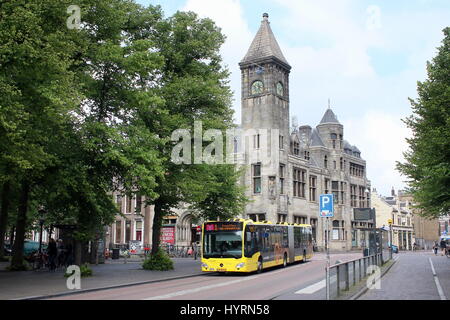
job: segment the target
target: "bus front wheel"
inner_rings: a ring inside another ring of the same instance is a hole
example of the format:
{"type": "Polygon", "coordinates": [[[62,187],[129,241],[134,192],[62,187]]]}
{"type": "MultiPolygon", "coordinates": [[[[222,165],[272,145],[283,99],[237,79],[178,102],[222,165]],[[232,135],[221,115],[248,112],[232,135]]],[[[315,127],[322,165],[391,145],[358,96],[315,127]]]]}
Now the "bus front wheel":
{"type": "Polygon", "coordinates": [[[283,267],[285,268],[287,265],[287,256],[285,252],[283,262],[283,267]]]}

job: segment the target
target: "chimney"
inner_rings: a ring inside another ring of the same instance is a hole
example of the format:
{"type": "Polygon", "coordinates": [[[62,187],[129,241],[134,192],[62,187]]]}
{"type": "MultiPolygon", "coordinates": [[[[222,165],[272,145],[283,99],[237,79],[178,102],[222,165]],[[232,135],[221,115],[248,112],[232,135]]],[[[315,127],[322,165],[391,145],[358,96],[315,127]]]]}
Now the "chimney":
{"type": "Polygon", "coordinates": [[[395,196],[395,192],[394,187],[392,187],[391,194],[391,196],[395,196]]]}
{"type": "Polygon", "coordinates": [[[302,137],[304,136],[307,139],[305,140],[309,140],[309,139],[311,135],[312,130],[311,126],[308,125],[304,125],[299,127],[299,136],[302,137]]]}

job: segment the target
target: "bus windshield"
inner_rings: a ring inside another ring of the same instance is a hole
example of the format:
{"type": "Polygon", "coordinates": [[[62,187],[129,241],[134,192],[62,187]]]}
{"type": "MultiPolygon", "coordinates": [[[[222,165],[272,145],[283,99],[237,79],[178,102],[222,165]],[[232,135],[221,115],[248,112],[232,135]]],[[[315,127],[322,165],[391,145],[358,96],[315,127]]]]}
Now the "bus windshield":
{"type": "Polygon", "coordinates": [[[214,222],[212,223],[206,223],[204,229],[203,258],[242,258],[242,223],[238,222],[214,222]]]}

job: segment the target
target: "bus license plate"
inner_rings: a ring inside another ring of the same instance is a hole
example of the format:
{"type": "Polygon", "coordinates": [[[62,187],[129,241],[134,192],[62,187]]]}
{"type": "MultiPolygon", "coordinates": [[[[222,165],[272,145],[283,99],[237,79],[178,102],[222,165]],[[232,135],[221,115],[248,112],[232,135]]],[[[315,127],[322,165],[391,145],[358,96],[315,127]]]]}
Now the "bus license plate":
{"type": "Polygon", "coordinates": [[[220,272],[225,272],[228,270],[223,268],[218,268],[217,271],[220,272]]]}

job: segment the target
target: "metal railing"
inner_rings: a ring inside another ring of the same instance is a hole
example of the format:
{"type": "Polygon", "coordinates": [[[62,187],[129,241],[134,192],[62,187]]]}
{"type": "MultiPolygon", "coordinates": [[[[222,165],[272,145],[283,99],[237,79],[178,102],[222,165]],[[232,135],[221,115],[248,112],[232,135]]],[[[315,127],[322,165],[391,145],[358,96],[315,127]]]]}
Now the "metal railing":
{"type": "Polygon", "coordinates": [[[166,251],[166,252],[170,257],[179,258],[195,258],[195,259],[200,257],[200,246],[195,246],[194,244],[193,251],[191,246],[179,246],[169,245],[171,246],[164,245],[166,246],[161,246],[162,249],[166,251]]]}
{"type": "Polygon", "coordinates": [[[329,293],[330,299],[335,299],[342,295],[345,291],[349,291],[350,288],[358,283],[371,274],[375,272],[373,266],[380,266],[384,264],[382,253],[378,253],[373,255],[333,265],[329,269],[329,293]]]}

